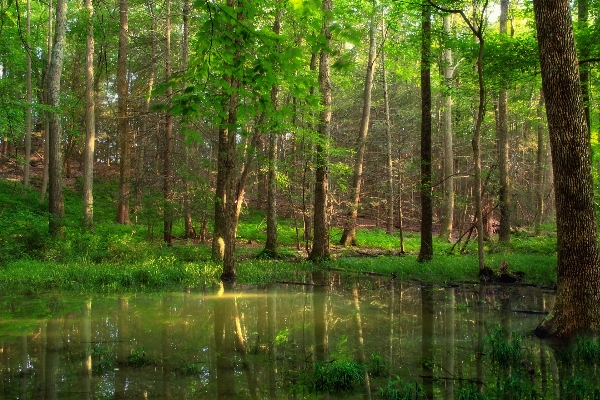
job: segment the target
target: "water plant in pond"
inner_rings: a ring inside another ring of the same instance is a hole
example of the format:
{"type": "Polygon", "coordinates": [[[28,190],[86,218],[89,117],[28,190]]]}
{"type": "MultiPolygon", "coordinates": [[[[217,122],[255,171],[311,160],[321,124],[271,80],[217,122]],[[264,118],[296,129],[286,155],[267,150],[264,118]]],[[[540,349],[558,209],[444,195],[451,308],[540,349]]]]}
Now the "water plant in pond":
{"type": "Polygon", "coordinates": [[[92,350],[92,356],[95,360],[93,364],[96,373],[101,374],[105,372],[113,369],[116,365],[114,354],[106,349],[104,349],[98,345],[95,345],[92,350]]]}
{"type": "Polygon", "coordinates": [[[315,391],[332,393],[352,391],[356,385],[364,379],[364,368],[360,363],[345,361],[335,361],[328,362],[316,362],[313,377],[315,391]]]}
{"type": "Polygon", "coordinates": [[[501,328],[497,328],[491,335],[487,335],[484,340],[486,342],[491,346],[488,354],[492,360],[493,363],[495,363],[501,367],[511,367],[518,366],[522,361],[522,357],[520,337],[517,333],[512,332],[508,340],[504,337],[504,333],[501,328]]]}
{"type": "Polygon", "coordinates": [[[139,367],[146,365],[148,362],[147,356],[145,351],[143,347],[138,350],[139,349],[134,349],[128,357],[127,359],[128,363],[130,366],[139,367]]]}

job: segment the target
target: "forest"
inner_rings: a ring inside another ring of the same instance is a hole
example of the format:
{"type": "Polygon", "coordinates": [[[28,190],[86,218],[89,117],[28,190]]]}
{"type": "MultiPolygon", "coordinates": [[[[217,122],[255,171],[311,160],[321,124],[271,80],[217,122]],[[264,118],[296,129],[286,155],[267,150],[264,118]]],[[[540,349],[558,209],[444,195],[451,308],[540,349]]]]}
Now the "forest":
{"type": "MultiPolygon", "coordinates": [[[[597,6],[587,0],[542,2],[432,1],[421,3],[382,0],[196,1],[187,0],[96,2],[3,0],[0,11],[0,159],[4,208],[1,264],[9,271],[4,284],[20,282],[22,269],[36,270],[32,263],[63,262],[66,282],[78,282],[93,274],[88,266],[137,256],[150,246],[165,266],[160,273],[182,273],[164,259],[182,258],[213,276],[228,283],[247,273],[237,266],[251,251],[255,269],[272,268],[271,277],[282,272],[276,261],[295,255],[290,271],[318,268],[345,254],[367,258],[389,256],[389,266],[376,265],[384,275],[399,276],[396,266],[405,254],[417,256],[413,270],[443,269],[452,254],[476,254],[477,267],[471,279],[494,280],[498,275],[521,281],[523,270],[530,282],[555,282],[561,302],[535,333],[561,337],[599,329],[600,279],[595,208],[599,174],[596,93],[599,27],[597,6]],[[511,263],[523,243],[543,243],[544,261],[511,263]],[[572,309],[589,311],[573,318],[572,309]],[[385,243],[365,249],[365,242],[385,243]],[[539,265],[552,266],[535,274],[539,265]]],[[[343,262],[369,270],[376,262],[355,260],[343,262]]]]}
{"type": "Polygon", "coordinates": [[[425,0],[421,2],[378,0],[118,0],[0,0],[0,398],[322,398],[445,399],[598,398],[599,388],[600,279],[597,210],[600,180],[598,85],[600,7],[592,1],[425,0]]]}

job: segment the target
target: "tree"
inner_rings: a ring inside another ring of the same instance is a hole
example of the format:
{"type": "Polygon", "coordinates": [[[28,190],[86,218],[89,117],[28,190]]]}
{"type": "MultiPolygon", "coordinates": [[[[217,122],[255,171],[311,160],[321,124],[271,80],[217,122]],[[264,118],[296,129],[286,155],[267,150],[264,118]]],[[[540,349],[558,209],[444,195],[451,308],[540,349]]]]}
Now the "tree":
{"type": "Polygon", "coordinates": [[[23,182],[26,187],[29,186],[30,176],[31,145],[31,132],[32,118],[31,114],[32,94],[31,67],[31,47],[30,42],[31,28],[30,30],[31,22],[31,11],[30,0],[27,0],[27,55],[26,78],[26,94],[27,98],[26,119],[25,154],[23,178],[23,182]]]}
{"type": "MultiPolygon", "coordinates": [[[[452,96],[451,92],[454,70],[452,50],[447,43],[444,52],[444,82],[446,86],[443,95],[444,99],[443,114],[443,167],[443,207],[440,231],[440,238],[446,241],[450,241],[453,228],[454,200],[455,196],[454,181],[454,163],[452,117],[452,96]]],[[[449,41],[450,38],[452,18],[450,14],[443,17],[443,25],[445,38],[449,41]]]]}
{"type": "Polygon", "coordinates": [[[61,149],[62,127],[59,109],[61,88],[61,79],[66,41],[66,22],[67,0],[58,0],[56,5],[55,24],[55,33],[47,79],[47,95],[48,105],[54,109],[48,114],[49,124],[48,144],[49,180],[49,231],[52,236],[61,236],[64,231],[64,202],[62,184],[62,160],[61,149]]]}
{"type": "Polygon", "coordinates": [[[332,23],[332,0],[322,0],[322,25],[321,34],[324,39],[319,55],[319,87],[321,95],[321,105],[322,109],[320,113],[318,130],[319,138],[316,148],[315,160],[316,159],[313,226],[313,246],[308,259],[316,262],[329,259],[329,236],[327,218],[327,188],[328,184],[327,167],[327,149],[330,136],[332,113],[332,90],[330,78],[330,50],[332,35],[330,27],[332,23]]]}
{"type": "Polygon", "coordinates": [[[597,225],[594,209],[593,186],[590,158],[590,144],[582,94],[569,0],[534,0],[533,4],[538,38],[541,72],[553,163],[557,229],[557,296],[554,308],[535,330],[536,336],[568,339],[579,333],[600,331],[600,276],[597,225]]]}
{"type": "Polygon", "coordinates": [[[129,128],[128,97],[127,64],[127,51],[129,38],[128,17],[128,0],[120,0],[119,4],[120,16],[119,47],[117,65],[117,83],[118,105],[118,128],[120,140],[120,171],[119,194],[118,207],[116,219],[116,223],[125,224],[129,222],[129,208],[130,188],[131,166],[131,133],[129,128]]]}
{"type": "MultiPolygon", "coordinates": [[[[165,118],[163,165],[163,240],[170,246],[172,246],[173,203],[172,182],[172,145],[173,117],[170,110],[167,110],[165,118]]],[[[170,106],[172,94],[172,88],[169,82],[171,78],[171,33],[170,10],[171,4],[170,0],[166,0],[166,25],[165,29],[166,33],[165,62],[165,80],[168,85],[166,94],[168,107],[170,106]]]]}
{"type": "Polygon", "coordinates": [[[368,134],[370,121],[372,91],[375,68],[375,62],[377,54],[376,41],[377,28],[376,9],[376,4],[373,2],[371,13],[369,35],[369,54],[367,62],[367,68],[364,86],[362,115],[360,124],[359,133],[356,142],[356,155],[352,180],[350,190],[349,209],[343,233],[339,243],[344,246],[353,245],[357,245],[356,234],[356,224],[360,199],[361,184],[366,143],[366,139],[368,134]]]}
{"type": "Polygon", "coordinates": [[[423,2],[422,7],[421,66],[421,190],[421,237],[420,250],[418,258],[419,262],[427,261],[433,259],[433,246],[432,229],[433,219],[432,186],[432,149],[431,104],[431,12],[431,8],[429,4],[423,2]]]}
{"type": "MultiPolygon", "coordinates": [[[[510,186],[508,174],[508,164],[509,160],[508,143],[508,91],[506,88],[507,82],[503,82],[499,95],[498,102],[497,140],[498,148],[499,192],[499,205],[500,213],[499,230],[498,234],[500,243],[506,246],[510,245],[510,186]]],[[[501,40],[504,40],[507,34],[507,24],[509,0],[501,0],[500,24],[499,25],[501,40]]]]}
{"type": "MultiPolygon", "coordinates": [[[[279,134],[274,126],[270,131],[269,136],[268,165],[267,224],[267,236],[263,253],[271,257],[276,256],[278,243],[277,232],[277,204],[276,200],[277,192],[277,182],[278,146],[279,134]]],[[[273,26],[273,33],[280,36],[283,9],[277,0],[275,20],[273,26]]],[[[279,106],[279,94],[280,90],[278,85],[274,85],[271,89],[271,100],[275,114],[279,106]]]]}
{"type": "Polygon", "coordinates": [[[85,7],[88,13],[88,18],[86,44],[86,64],[85,68],[86,88],[86,109],[85,120],[86,134],[84,152],[82,203],[83,225],[91,228],[93,225],[93,184],[94,162],[95,128],[95,102],[94,79],[94,48],[93,5],[91,0],[85,0],[85,7]]]}

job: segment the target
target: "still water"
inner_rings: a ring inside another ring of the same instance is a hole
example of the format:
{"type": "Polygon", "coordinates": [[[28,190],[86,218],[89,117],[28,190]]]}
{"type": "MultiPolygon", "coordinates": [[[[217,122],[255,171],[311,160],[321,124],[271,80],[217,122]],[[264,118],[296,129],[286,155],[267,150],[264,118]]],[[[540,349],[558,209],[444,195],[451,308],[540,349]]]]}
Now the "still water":
{"type": "Polygon", "coordinates": [[[519,337],[525,363],[532,372],[529,383],[547,398],[558,398],[557,368],[552,366],[552,352],[530,334],[553,304],[554,294],[534,287],[465,285],[458,287],[430,287],[393,281],[320,274],[299,278],[302,282],[254,287],[236,286],[165,294],[131,293],[120,295],[78,295],[59,293],[23,296],[0,296],[0,398],[11,399],[229,399],[378,398],[386,387],[434,398],[455,399],[468,388],[485,393],[497,388],[498,369],[492,365],[487,347],[491,337],[519,337]],[[316,369],[345,364],[362,366],[352,389],[342,392],[315,390],[316,369]]]}

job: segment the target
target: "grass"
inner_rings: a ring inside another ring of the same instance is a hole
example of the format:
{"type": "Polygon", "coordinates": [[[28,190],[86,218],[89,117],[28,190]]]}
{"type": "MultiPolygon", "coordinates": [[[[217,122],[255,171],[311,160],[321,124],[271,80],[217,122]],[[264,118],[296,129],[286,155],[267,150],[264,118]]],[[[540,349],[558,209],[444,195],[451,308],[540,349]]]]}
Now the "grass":
{"type": "MultiPolygon", "coordinates": [[[[91,232],[80,227],[80,200],[77,190],[65,189],[66,234],[62,239],[52,240],[47,233],[47,204],[39,202],[38,193],[25,188],[19,183],[0,180],[0,263],[0,290],[35,291],[53,289],[110,292],[137,290],[160,290],[184,287],[202,287],[218,283],[221,266],[210,260],[211,245],[178,239],[173,247],[167,247],[160,239],[160,213],[147,211],[139,215],[138,224],[120,225],[113,222],[115,212],[114,183],[96,183],[95,228],[91,232]]],[[[306,251],[296,249],[296,221],[281,218],[278,226],[279,250],[276,259],[260,259],[266,237],[264,213],[245,209],[241,216],[238,230],[237,263],[238,283],[257,284],[278,281],[305,281],[307,274],[317,269],[360,274],[374,274],[386,277],[395,276],[397,281],[415,280],[437,283],[471,281],[477,280],[478,267],[475,244],[471,242],[461,254],[449,254],[451,245],[434,238],[434,259],[426,263],[416,263],[421,237],[409,231],[404,234],[405,255],[398,255],[399,235],[388,235],[381,229],[359,229],[356,234],[360,247],[343,248],[336,245],[342,231],[334,226],[331,230],[332,259],[317,265],[306,261],[306,251]]],[[[498,247],[495,241],[486,242],[486,264],[495,269],[502,260],[509,262],[510,271],[523,271],[529,283],[545,284],[555,281],[556,239],[551,226],[544,226],[545,235],[535,237],[523,232],[513,234],[510,249],[498,247]]],[[[183,236],[183,225],[180,218],[174,225],[174,236],[183,236]]]]}

